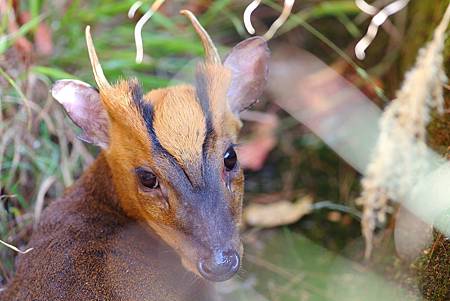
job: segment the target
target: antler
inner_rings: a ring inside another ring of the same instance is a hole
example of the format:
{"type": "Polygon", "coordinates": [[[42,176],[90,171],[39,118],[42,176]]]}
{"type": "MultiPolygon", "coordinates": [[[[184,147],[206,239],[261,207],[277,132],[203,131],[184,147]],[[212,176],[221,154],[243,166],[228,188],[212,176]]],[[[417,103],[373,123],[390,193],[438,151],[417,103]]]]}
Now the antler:
{"type": "Polygon", "coordinates": [[[96,53],[96,52],[90,32],[90,26],[87,26],[85,31],[87,47],[88,48],[89,56],[95,80],[100,90],[110,88],[111,86],[107,80],[104,74],[96,53]]]}
{"type": "Polygon", "coordinates": [[[191,11],[187,10],[183,10],[179,12],[188,17],[201,40],[204,48],[206,58],[206,62],[214,64],[222,65],[221,59],[215,46],[209,35],[199,22],[195,16],[191,11]]]}

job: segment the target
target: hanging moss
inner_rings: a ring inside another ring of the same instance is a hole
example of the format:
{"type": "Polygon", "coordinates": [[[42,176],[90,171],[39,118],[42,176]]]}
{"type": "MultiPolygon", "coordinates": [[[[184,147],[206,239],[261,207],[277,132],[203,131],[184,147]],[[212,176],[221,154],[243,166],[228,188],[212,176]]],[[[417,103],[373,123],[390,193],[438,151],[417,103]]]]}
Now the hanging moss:
{"type": "MultiPolygon", "coordinates": [[[[415,62],[419,49],[423,47],[431,39],[437,25],[441,20],[449,1],[447,0],[435,0],[431,6],[429,1],[411,1],[408,8],[407,29],[403,42],[408,47],[403,47],[401,55],[399,55],[398,60],[387,73],[390,80],[386,82],[386,89],[388,93],[397,89],[402,81],[405,73],[415,62]]],[[[414,264],[411,265],[411,271],[416,274],[419,287],[425,300],[436,301],[446,301],[450,300],[450,241],[442,234],[436,233],[433,243],[414,264]]],[[[444,156],[450,154],[450,118],[449,114],[450,102],[450,91],[446,88],[444,95],[446,112],[442,115],[434,114],[431,122],[428,128],[428,145],[438,153],[444,156]]],[[[450,39],[447,39],[444,54],[444,66],[446,74],[450,76],[450,39]]]]}

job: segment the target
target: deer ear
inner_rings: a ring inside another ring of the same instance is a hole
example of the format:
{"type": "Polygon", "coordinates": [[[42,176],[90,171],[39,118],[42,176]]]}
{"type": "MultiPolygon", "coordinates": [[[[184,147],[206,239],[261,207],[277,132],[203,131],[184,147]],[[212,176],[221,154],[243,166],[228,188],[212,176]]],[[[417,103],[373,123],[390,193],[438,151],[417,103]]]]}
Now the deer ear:
{"type": "Polygon", "coordinates": [[[237,115],[242,111],[248,108],[258,100],[262,93],[266,83],[268,72],[268,63],[270,55],[266,40],[261,37],[252,37],[241,42],[235,46],[224,61],[224,66],[230,69],[232,73],[232,77],[230,87],[227,95],[230,108],[233,113],[237,115]]]}
{"type": "Polygon", "coordinates": [[[108,148],[109,140],[108,129],[109,123],[107,113],[102,105],[99,92],[88,84],[77,80],[58,80],[53,86],[51,90],[52,95],[64,108],[67,114],[74,123],[83,131],[79,138],[86,142],[99,146],[104,149],[108,148]]]}

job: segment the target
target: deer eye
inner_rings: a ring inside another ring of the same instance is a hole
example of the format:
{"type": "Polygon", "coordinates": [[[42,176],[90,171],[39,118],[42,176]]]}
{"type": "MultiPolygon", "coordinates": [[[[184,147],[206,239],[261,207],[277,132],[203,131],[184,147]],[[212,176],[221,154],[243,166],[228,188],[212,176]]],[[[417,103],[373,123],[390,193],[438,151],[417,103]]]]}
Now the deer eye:
{"type": "Polygon", "coordinates": [[[224,155],[224,164],[227,171],[230,171],[234,169],[237,163],[237,156],[235,151],[233,147],[231,145],[227,150],[224,155]]]}
{"type": "Polygon", "coordinates": [[[159,186],[159,182],[155,174],[149,171],[142,168],[137,168],[136,171],[137,176],[142,186],[143,186],[150,189],[157,189],[159,186]]]}

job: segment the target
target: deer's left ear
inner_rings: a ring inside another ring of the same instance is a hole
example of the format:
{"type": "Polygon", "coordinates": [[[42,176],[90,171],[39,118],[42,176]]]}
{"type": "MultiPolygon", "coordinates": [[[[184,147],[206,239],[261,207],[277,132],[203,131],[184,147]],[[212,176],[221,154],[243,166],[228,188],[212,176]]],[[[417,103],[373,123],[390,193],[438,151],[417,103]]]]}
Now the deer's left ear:
{"type": "Polygon", "coordinates": [[[227,95],[230,108],[232,112],[238,116],[240,112],[248,108],[258,100],[262,93],[266,83],[268,72],[268,63],[270,55],[266,40],[261,37],[252,37],[241,42],[235,46],[225,60],[224,65],[232,71],[232,77],[230,87],[227,95]]]}
{"type": "Polygon", "coordinates": [[[52,95],[64,108],[67,114],[74,123],[83,131],[79,138],[84,141],[102,147],[100,148],[107,149],[109,142],[109,135],[108,133],[109,121],[107,113],[103,107],[99,92],[88,84],[77,80],[58,80],[53,86],[51,90],[52,95]]]}

